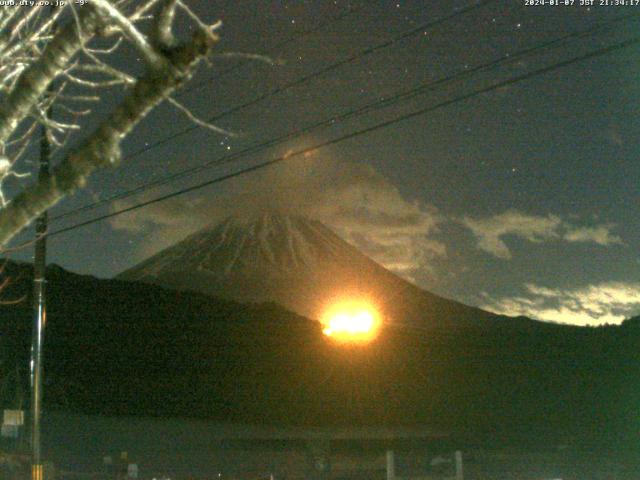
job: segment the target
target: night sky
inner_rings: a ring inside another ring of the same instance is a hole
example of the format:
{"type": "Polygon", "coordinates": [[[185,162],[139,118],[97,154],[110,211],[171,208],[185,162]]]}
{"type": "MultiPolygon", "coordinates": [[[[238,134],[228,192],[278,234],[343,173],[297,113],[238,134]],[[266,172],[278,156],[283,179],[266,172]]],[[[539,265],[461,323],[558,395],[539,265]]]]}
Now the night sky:
{"type": "MultiPolygon", "coordinates": [[[[269,206],[317,217],[373,258],[433,293],[502,313],[577,324],[617,323],[640,312],[640,205],[637,192],[640,178],[640,49],[637,44],[578,62],[450,104],[259,171],[56,236],[49,241],[49,261],[80,273],[109,278],[192,232],[235,211],[269,206]]],[[[640,18],[614,19],[640,15],[640,6],[555,6],[526,6],[524,0],[490,2],[364,55],[360,53],[475,3],[471,1],[400,2],[290,1],[188,1],[206,21],[223,20],[218,53],[252,53],[271,56],[273,63],[219,55],[176,97],[202,118],[213,117],[354,55],[355,60],[217,119],[216,125],[236,134],[228,137],[200,127],[127,160],[116,170],[99,172],[86,188],[51,211],[52,217],[204,163],[422,85],[461,73],[570,34],[603,26],[597,31],[437,87],[403,101],[331,124],[277,145],[144,192],[52,222],[52,231],[303,148],[313,146],[536,70],[635,38],[640,18]]],[[[150,115],[124,144],[124,155],[130,155],[192,125],[180,112],[165,104],[150,115]]],[[[135,72],[137,63],[132,56],[118,60],[135,72]]],[[[109,99],[96,112],[98,117],[114,105],[109,99]]]]}

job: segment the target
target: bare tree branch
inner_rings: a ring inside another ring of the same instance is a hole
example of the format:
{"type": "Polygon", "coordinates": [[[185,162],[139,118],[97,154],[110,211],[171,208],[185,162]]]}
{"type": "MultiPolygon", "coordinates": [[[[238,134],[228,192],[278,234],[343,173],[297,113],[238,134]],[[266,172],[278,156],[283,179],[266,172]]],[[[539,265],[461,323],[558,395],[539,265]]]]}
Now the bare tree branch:
{"type": "Polygon", "coordinates": [[[204,24],[200,18],[182,1],[178,0],[178,5],[194,22],[201,30],[207,32],[214,40],[215,36],[215,31],[219,29],[222,25],[221,21],[216,22],[212,25],[208,25],[204,24]]]}
{"type": "MultiPolygon", "coordinates": [[[[120,147],[122,141],[148,112],[161,102],[167,100],[191,121],[210,130],[230,136],[234,135],[197,117],[187,107],[171,98],[171,94],[190,78],[198,63],[206,59],[218,38],[216,32],[222,23],[206,24],[181,0],[91,0],[88,5],[76,9],[72,1],[57,9],[0,9],[0,79],[0,246],[4,245],[34,218],[64,197],[84,185],[91,173],[100,168],[117,165],[121,158],[120,147]],[[124,90],[124,98],[107,119],[63,156],[49,177],[37,178],[19,194],[5,202],[2,186],[4,180],[25,175],[16,163],[34,142],[34,131],[41,125],[51,144],[60,152],[76,131],[81,131],[92,108],[71,108],[74,102],[99,102],[104,98],[103,87],[109,96],[114,90],[118,90],[116,98],[122,98],[120,89],[124,90]],[[121,68],[110,56],[124,42],[129,42],[143,59],[146,71],[140,79],[121,68]],[[173,33],[177,12],[186,14],[187,20],[196,26],[196,32],[188,43],[179,45],[173,33]],[[138,23],[150,18],[154,20],[144,34],[138,28],[138,23]],[[90,43],[96,37],[111,38],[115,41],[109,45],[90,43]],[[45,114],[53,105],[58,113],[54,119],[45,114]],[[58,25],[59,20],[67,23],[62,27],[58,25]]],[[[266,60],[262,57],[247,56],[255,59],[266,60]]]]}
{"type": "Polygon", "coordinates": [[[153,27],[152,39],[158,48],[170,48],[176,43],[172,32],[172,28],[177,2],[177,0],[163,0],[160,11],[156,17],[156,21],[153,27]]]}
{"type": "Polygon", "coordinates": [[[3,16],[0,22],[0,28],[3,32],[7,32],[7,35],[9,35],[10,31],[7,27],[13,19],[20,12],[19,8],[15,7],[13,8],[6,8],[2,10],[3,16]]]}
{"type": "Polygon", "coordinates": [[[168,96],[167,101],[187,116],[188,119],[199,126],[203,127],[226,136],[233,137],[237,136],[236,134],[227,130],[221,128],[213,124],[200,119],[195,115],[185,106],[173,98],[168,96]]]}
{"type": "Polygon", "coordinates": [[[130,17],[131,22],[136,22],[141,19],[145,17],[145,16],[155,5],[159,3],[160,0],[148,0],[138,7],[133,13],[130,17]]]}
{"type": "Polygon", "coordinates": [[[116,51],[118,47],[122,44],[122,37],[119,37],[113,45],[107,48],[102,49],[90,48],[86,48],[86,52],[87,51],[93,54],[110,54],[116,51]]]}
{"type": "Polygon", "coordinates": [[[109,24],[116,25],[121,29],[124,34],[133,44],[149,65],[155,68],[162,68],[164,64],[165,60],[153,47],[142,33],[136,28],[134,24],[107,0],[92,0],[92,5],[99,11],[109,24]]]}
{"type": "Polygon", "coordinates": [[[66,67],[71,59],[81,48],[82,44],[94,33],[100,22],[99,14],[92,8],[83,8],[81,14],[84,28],[83,32],[78,32],[75,25],[71,23],[59,31],[46,47],[38,61],[34,63],[22,72],[15,86],[4,102],[0,106],[0,144],[6,142],[22,120],[27,116],[38,102],[50,84],[66,67]]]}
{"type": "Polygon", "coordinates": [[[17,22],[12,29],[11,36],[10,34],[10,39],[16,38],[20,33],[22,29],[33,17],[38,15],[43,7],[43,5],[37,5],[29,9],[28,13],[17,22]]]}
{"type": "MultiPolygon", "coordinates": [[[[157,64],[151,64],[143,77],[137,81],[122,102],[102,124],[83,142],[63,159],[54,169],[50,177],[40,179],[11,200],[7,206],[0,211],[0,245],[6,244],[10,239],[33,219],[68,194],[83,186],[92,172],[103,167],[117,165],[120,159],[120,142],[149,111],[162,101],[170,96],[172,92],[190,78],[197,64],[208,55],[216,39],[209,26],[206,31],[199,29],[187,44],[171,49],[162,55],[162,61],[157,64]]],[[[70,53],[80,50],[79,44],[68,37],[65,42],[56,34],[56,51],[64,57],[64,62],[47,57],[48,68],[37,68],[38,80],[26,82],[30,92],[52,77],[52,73],[60,73],[71,57],[70,53]]],[[[0,141],[14,130],[19,115],[4,110],[0,116],[0,141]]],[[[35,101],[32,93],[20,102],[12,100],[23,111],[35,101]]],[[[89,22],[95,25],[95,19],[89,22]]]]}

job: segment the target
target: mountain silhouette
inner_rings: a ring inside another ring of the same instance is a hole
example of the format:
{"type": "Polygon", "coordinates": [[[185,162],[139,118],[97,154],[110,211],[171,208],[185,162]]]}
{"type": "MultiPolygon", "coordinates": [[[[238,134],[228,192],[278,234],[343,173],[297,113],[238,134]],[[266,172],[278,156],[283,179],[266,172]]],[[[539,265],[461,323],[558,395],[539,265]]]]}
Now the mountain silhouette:
{"type": "MultiPolygon", "coordinates": [[[[271,425],[418,426],[465,438],[478,438],[495,443],[513,441],[519,444],[578,440],[582,443],[613,449],[639,445],[637,407],[640,403],[639,319],[631,319],[618,326],[586,328],[498,316],[424,292],[376,264],[317,222],[299,218],[272,216],[262,223],[233,219],[195,234],[115,279],[99,279],[50,266],[47,271],[48,317],[45,344],[45,408],[93,414],[204,418],[222,422],[271,425]],[[368,345],[343,345],[323,336],[319,322],[289,311],[277,303],[309,310],[307,294],[322,297],[333,288],[372,296],[385,312],[385,322],[378,337],[368,345]],[[269,298],[268,303],[242,303],[220,297],[238,291],[254,302],[269,298]],[[208,283],[181,284],[193,271],[201,273],[192,277],[208,283]]],[[[10,282],[2,291],[0,334],[1,399],[5,408],[18,408],[28,389],[28,365],[32,315],[32,265],[7,262],[2,275],[10,282]]]]}
{"type": "Polygon", "coordinates": [[[514,321],[506,317],[493,314],[436,295],[421,289],[381,266],[348,243],[319,221],[295,215],[287,215],[277,211],[265,211],[258,214],[230,217],[220,223],[205,228],[120,274],[118,279],[156,284],[174,289],[189,290],[243,302],[259,302],[272,301],[309,318],[318,319],[327,307],[340,300],[361,299],[374,304],[388,323],[408,324],[425,328],[457,328],[466,323],[474,326],[483,321],[514,321]]]}

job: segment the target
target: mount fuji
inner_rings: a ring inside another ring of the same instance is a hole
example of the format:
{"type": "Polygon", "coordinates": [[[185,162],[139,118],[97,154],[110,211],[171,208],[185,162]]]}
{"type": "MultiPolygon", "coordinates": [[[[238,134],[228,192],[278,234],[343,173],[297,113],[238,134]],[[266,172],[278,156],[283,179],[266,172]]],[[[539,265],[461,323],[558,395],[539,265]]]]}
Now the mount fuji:
{"type": "MultiPolygon", "coordinates": [[[[426,426],[466,436],[527,439],[546,445],[553,439],[578,438],[610,445],[640,445],[637,409],[640,399],[635,379],[640,378],[640,319],[629,320],[620,326],[586,328],[502,317],[433,295],[396,276],[355,249],[317,221],[270,212],[249,218],[231,217],[216,226],[206,228],[127,271],[118,279],[97,279],[49,266],[48,279],[45,401],[49,407],[88,414],[199,417],[219,421],[261,425],[426,426]],[[316,319],[320,308],[336,296],[369,296],[381,312],[383,326],[375,341],[362,345],[340,344],[323,335],[321,325],[274,304],[251,305],[218,299],[211,295],[256,302],[276,302],[316,319]]],[[[0,363],[7,372],[26,372],[21,384],[28,385],[26,366],[29,359],[33,293],[31,266],[6,262],[4,273],[11,281],[3,291],[3,300],[26,299],[22,302],[0,301],[0,363]]],[[[0,390],[0,398],[7,405],[23,391],[17,388],[0,390]]]]}
{"type": "Polygon", "coordinates": [[[275,211],[266,211],[249,216],[232,216],[218,224],[204,228],[119,275],[119,280],[138,281],[180,290],[189,290],[243,302],[275,302],[305,316],[317,319],[328,303],[341,299],[362,298],[374,303],[387,322],[407,323],[424,327],[454,327],[470,322],[475,325],[480,321],[503,321],[508,318],[499,316],[443,298],[423,290],[386,269],[345,241],[321,222],[297,215],[290,215],[275,211]]]}

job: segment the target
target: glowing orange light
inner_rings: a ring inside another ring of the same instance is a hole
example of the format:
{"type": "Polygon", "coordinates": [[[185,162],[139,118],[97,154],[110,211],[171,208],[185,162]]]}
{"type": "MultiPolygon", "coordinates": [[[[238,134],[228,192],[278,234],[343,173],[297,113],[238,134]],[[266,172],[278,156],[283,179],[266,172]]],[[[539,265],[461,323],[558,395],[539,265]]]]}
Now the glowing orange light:
{"type": "Polygon", "coordinates": [[[358,342],[364,342],[372,340],[377,334],[380,323],[379,316],[372,306],[364,302],[343,302],[334,306],[327,311],[323,317],[322,322],[324,325],[323,334],[341,341],[358,342]]]}

